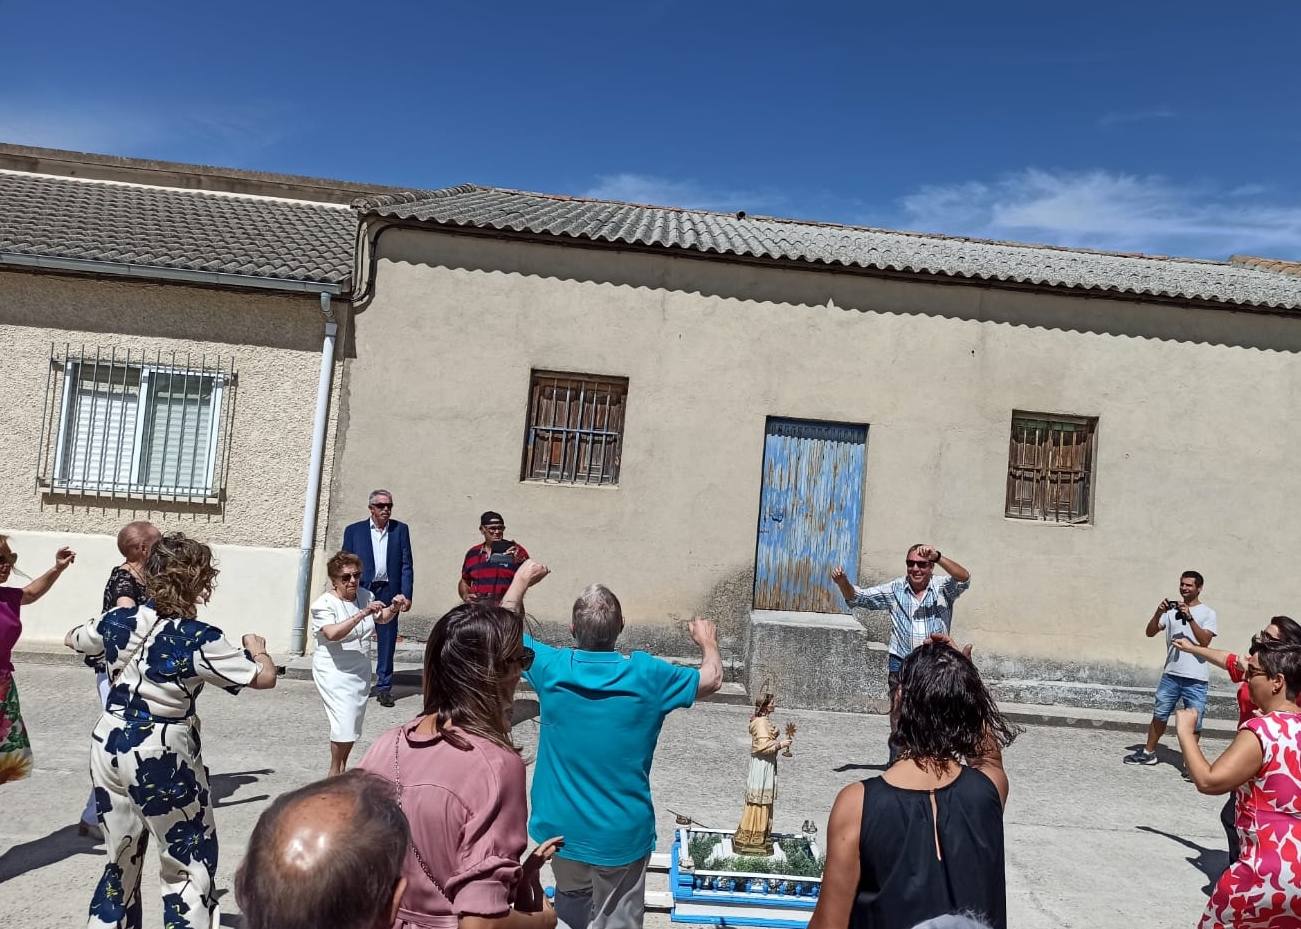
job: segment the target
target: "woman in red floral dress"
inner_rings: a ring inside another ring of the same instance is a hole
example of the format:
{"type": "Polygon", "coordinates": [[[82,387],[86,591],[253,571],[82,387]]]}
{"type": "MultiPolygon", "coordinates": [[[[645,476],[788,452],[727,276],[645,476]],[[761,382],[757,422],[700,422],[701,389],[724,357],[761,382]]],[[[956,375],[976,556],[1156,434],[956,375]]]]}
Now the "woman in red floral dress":
{"type": "Polygon", "coordinates": [[[1301,925],[1301,705],[1301,647],[1257,637],[1253,642],[1245,676],[1261,715],[1243,722],[1232,744],[1213,764],[1208,763],[1195,737],[1196,711],[1182,710],[1177,714],[1177,731],[1188,772],[1200,792],[1215,795],[1236,789],[1237,805],[1236,822],[1241,843],[1240,857],[1220,876],[1198,929],[1295,929],[1301,925]]]}

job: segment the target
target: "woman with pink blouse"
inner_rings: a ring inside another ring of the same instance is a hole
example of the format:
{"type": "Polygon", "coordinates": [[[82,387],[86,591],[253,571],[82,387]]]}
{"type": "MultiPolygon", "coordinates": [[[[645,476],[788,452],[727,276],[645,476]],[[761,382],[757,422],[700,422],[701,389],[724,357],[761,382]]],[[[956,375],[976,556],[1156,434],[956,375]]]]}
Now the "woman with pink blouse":
{"type": "Polygon", "coordinates": [[[556,929],[555,910],[542,892],[538,871],[563,842],[559,837],[544,843],[521,863],[527,840],[526,780],[524,763],[510,740],[511,710],[515,687],[534,656],[523,644],[523,617],[518,608],[528,585],[546,573],[545,567],[524,565],[516,576],[502,606],[481,602],[461,603],[436,623],[426,646],[423,678],[424,704],[421,716],[378,736],[359,766],[394,783],[412,834],[403,869],[407,884],[393,927],[402,929],[556,929]]]}

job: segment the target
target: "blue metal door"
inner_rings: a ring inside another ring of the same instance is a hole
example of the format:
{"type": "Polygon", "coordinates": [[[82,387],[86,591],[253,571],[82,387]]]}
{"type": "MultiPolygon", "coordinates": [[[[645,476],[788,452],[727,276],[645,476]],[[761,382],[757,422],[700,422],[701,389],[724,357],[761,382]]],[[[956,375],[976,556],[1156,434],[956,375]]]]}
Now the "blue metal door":
{"type": "Polygon", "coordinates": [[[754,609],[844,613],[844,601],[828,576],[832,566],[843,566],[851,578],[856,575],[861,535],[866,426],[801,420],[769,418],[766,428],[755,570],[754,609]]]}

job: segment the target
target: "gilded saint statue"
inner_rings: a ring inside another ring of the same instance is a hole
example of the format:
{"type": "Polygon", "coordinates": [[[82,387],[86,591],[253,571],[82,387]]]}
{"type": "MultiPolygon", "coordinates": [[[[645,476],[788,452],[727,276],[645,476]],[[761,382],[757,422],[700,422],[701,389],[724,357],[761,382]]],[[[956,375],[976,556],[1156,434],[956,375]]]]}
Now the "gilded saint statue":
{"type": "Polygon", "coordinates": [[[774,803],[776,796],[776,759],[779,751],[785,748],[787,757],[794,733],[794,725],[787,726],[787,738],[781,739],[778,730],[769,718],[776,705],[774,695],[765,692],[756,703],[749,725],[751,741],[751,758],[744,797],[745,803],[742,816],[732,841],[733,851],[736,855],[757,856],[769,856],[773,854],[772,828],[774,803]]]}

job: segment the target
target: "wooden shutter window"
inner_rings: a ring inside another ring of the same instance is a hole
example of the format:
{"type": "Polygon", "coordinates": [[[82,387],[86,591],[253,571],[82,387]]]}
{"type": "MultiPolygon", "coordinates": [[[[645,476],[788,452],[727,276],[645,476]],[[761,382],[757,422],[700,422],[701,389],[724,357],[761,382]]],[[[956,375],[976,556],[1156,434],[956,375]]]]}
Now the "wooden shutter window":
{"type": "Polygon", "coordinates": [[[1097,420],[1093,418],[1014,412],[1010,436],[1005,516],[1068,524],[1087,523],[1091,518],[1093,453],[1097,420]]]}
{"type": "Polygon", "coordinates": [[[621,456],[627,379],[614,377],[535,371],[531,379],[526,433],[521,476],[523,480],[570,484],[614,485],[618,483],[621,456]]]}

